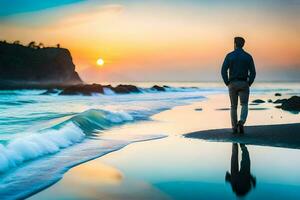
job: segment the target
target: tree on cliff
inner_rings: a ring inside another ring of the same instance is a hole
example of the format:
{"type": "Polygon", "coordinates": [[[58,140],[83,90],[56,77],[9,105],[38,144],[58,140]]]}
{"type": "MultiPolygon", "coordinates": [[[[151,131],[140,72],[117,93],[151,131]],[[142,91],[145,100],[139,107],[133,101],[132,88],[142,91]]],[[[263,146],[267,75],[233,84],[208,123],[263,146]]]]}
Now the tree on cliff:
{"type": "Polygon", "coordinates": [[[13,44],[15,44],[19,45],[20,43],[20,41],[18,40],[14,41],[13,44]]]}
{"type": "Polygon", "coordinates": [[[36,45],[35,41],[33,41],[29,43],[28,46],[28,47],[33,48],[37,47],[36,46],[36,45]]]}
{"type": "Polygon", "coordinates": [[[40,42],[38,45],[38,48],[44,48],[44,44],[40,42]]]}

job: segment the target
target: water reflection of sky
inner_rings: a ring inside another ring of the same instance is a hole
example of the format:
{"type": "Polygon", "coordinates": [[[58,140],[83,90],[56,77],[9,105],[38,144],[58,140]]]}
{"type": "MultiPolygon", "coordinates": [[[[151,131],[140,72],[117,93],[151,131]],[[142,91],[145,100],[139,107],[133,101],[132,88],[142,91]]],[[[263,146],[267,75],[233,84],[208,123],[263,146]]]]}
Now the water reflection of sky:
{"type": "MultiPolygon", "coordinates": [[[[171,134],[168,138],[156,141],[136,144],[131,145],[122,150],[104,157],[99,160],[115,167],[121,171],[125,179],[136,180],[142,180],[150,184],[175,199],[197,199],[201,198],[208,199],[231,199],[235,197],[230,184],[225,182],[225,177],[226,171],[230,171],[231,167],[232,147],[232,143],[224,143],[206,142],[195,139],[187,139],[177,134],[186,133],[190,131],[204,129],[220,128],[225,127],[228,123],[229,111],[216,111],[216,108],[226,105],[227,99],[219,96],[210,96],[208,100],[189,106],[180,107],[154,116],[153,119],[164,123],[155,128],[155,125],[148,126],[144,124],[124,131],[135,132],[154,132],[161,131],[171,134]],[[195,108],[203,108],[203,110],[195,112],[195,108]]],[[[300,189],[300,171],[299,173],[300,161],[296,159],[300,156],[300,150],[272,147],[246,145],[249,153],[251,174],[256,178],[256,188],[253,187],[246,196],[247,199],[256,199],[260,198],[279,199],[285,198],[296,199],[300,197],[298,190],[300,189]]],[[[267,124],[290,123],[297,122],[298,116],[274,108],[272,104],[263,104],[253,107],[264,107],[270,109],[261,111],[259,110],[251,111],[248,124],[267,124]]],[[[251,98],[275,98],[271,95],[267,96],[254,96],[251,98]]],[[[242,154],[240,149],[238,155],[240,164],[242,154]]]]}
{"type": "MultiPolygon", "coordinates": [[[[111,156],[103,157],[104,162],[114,166],[123,172],[125,178],[144,180],[176,199],[182,199],[186,197],[197,199],[201,197],[217,199],[222,198],[230,198],[234,197],[230,184],[225,182],[225,175],[226,171],[230,171],[231,163],[231,143],[209,143],[198,140],[188,140],[181,138],[171,137],[169,138],[149,143],[137,144],[132,145],[111,156]],[[143,159],[148,156],[152,159],[143,159]],[[170,148],[174,152],[169,152],[170,148]],[[133,152],[131,148],[135,148],[133,152]]],[[[272,199],[276,199],[282,195],[293,198],[300,197],[300,194],[296,191],[300,189],[300,172],[299,174],[300,161],[296,159],[300,156],[300,151],[289,149],[252,146],[247,146],[251,162],[251,173],[256,179],[256,187],[251,190],[246,196],[251,199],[264,196],[272,199]]],[[[239,152],[239,163],[241,160],[241,152],[239,152]]]]}

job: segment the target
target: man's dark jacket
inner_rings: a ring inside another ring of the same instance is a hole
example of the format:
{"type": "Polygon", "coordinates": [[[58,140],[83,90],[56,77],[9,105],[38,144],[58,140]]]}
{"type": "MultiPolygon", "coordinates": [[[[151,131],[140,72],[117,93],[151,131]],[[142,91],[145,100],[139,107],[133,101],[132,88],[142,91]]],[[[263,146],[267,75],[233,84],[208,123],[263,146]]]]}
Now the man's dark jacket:
{"type": "Polygon", "coordinates": [[[227,55],[222,66],[221,74],[225,84],[228,85],[230,82],[235,81],[248,81],[249,85],[250,86],[254,81],[256,74],[256,72],[254,62],[252,56],[241,48],[237,48],[232,52],[228,54],[227,55]],[[228,69],[229,71],[229,78],[228,75],[228,69]]]}

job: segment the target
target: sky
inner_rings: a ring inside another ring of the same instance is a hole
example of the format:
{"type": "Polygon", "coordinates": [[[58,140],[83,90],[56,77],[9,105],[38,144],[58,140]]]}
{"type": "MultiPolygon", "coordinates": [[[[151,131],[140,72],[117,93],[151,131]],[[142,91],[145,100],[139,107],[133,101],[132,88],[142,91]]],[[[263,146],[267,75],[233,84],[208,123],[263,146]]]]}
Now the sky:
{"type": "Polygon", "coordinates": [[[241,1],[233,0],[222,1],[212,0],[154,0],[150,1],[132,0],[42,0],[0,0],[0,40],[14,41],[19,39],[24,45],[32,41],[41,42],[47,46],[55,46],[58,42],[62,47],[70,50],[77,70],[84,81],[89,82],[140,81],[220,81],[220,68],[226,54],[233,50],[233,38],[240,35],[246,39],[245,50],[253,56],[257,70],[257,79],[261,81],[300,81],[300,0],[264,0],[241,1]],[[95,63],[101,57],[105,63],[102,67],[95,63]]]}

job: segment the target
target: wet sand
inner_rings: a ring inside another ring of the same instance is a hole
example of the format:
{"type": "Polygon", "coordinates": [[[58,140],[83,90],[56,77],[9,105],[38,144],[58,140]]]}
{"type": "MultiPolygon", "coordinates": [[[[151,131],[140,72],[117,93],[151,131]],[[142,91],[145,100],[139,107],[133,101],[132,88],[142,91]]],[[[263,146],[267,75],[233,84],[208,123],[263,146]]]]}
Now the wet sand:
{"type": "Polygon", "coordinates": [[[257,126],[251,126],[245,127],[245,134],[232,134],[232,129],[221,129],[209,130],[193,132],[194,133],[185,134],[185,137],[190,138],[201,139],[209,141],[222,142],[240,143],[244,144],[257,145],[277,147],[291,148],[300,149],[300,123],[296,123],[292,124],[267,125],[257,126]]]}

